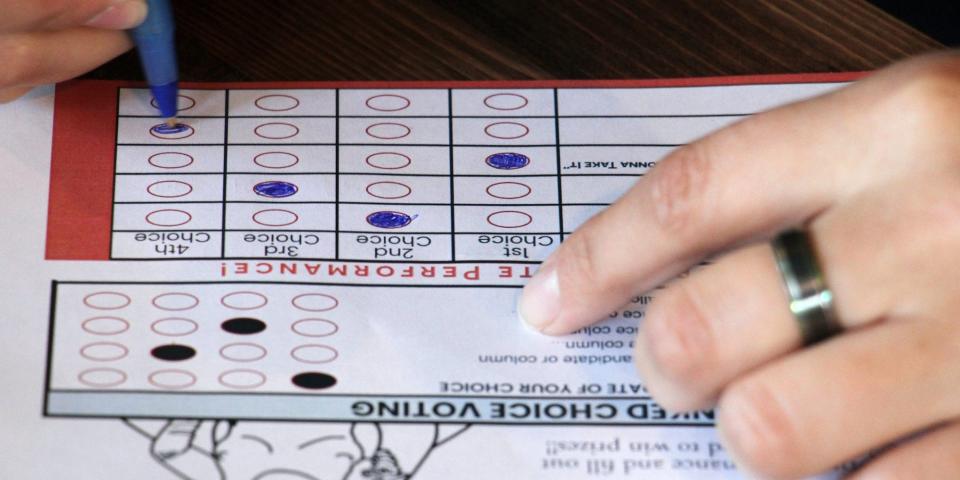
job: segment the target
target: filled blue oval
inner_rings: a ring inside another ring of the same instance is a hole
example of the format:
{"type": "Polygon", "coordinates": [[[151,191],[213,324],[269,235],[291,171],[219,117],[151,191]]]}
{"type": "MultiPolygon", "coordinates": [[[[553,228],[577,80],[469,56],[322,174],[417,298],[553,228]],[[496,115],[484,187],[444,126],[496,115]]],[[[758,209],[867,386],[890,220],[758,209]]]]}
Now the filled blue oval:
{"type": "Polygon", "coordinates": [[[295,184],[281,181],[265,181],[257,184],[252,188],[257,195],[273,198],[282,198],[292,196],[298,192],[298,188],[295,184]]]}
{"type": "Polygon", "coordinates": [[[171,126],[165,123],[161,123],[152,127],[152,129],[155,133],[163,135],[170,135],[187,132],[191,127],[185,124],[178,123],[171,126]]]}
{"type": "Polygon", "coordinates": [[[522,168],[526,166],[530,163],[530,158],[523,154],[511,152],[494,153],[486,158],[486,163],[491,167],[503,170],[510,170],[522,168]]]}
{"type": "Polygon", "coordinates": [[[367,222],[371,225],[376,227],[388,229],[405,227],[411,223],[413,219],[410,215],[401,212],[391,211],[379,211],[371,214],[366,217],[367,222]]]}

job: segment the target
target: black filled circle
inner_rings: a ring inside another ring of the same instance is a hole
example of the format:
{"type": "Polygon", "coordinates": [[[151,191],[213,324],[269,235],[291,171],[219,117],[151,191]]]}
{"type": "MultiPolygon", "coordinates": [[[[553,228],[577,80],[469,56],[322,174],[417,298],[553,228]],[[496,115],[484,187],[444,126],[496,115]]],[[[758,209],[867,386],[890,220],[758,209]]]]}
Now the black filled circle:
{"type": "Polygon", "coordinates": [[[196,349],[186,345],[171,344],[169,345],[161,345],[151,350],[151,355],[158,359],[166,361],[182,361],[190,359],[196,355],[196,349]]]}
{"type": "Polygon", "coordinates": [[[317,390],[326,389],[334,386],[337,382],[336,378],[330,375],[318,372],[303,372],[292,377],[292,383],[299,387],[312,390],[317,390]]]}
{"type": "Polygon", "coordinates": [[[221,328],[226,332],[241,335],[250,335],[259,333],[265,330],[267,327],[266,323],[258,319],[245,317],[240,317],[227,320],[221,324],[221,328]]]}

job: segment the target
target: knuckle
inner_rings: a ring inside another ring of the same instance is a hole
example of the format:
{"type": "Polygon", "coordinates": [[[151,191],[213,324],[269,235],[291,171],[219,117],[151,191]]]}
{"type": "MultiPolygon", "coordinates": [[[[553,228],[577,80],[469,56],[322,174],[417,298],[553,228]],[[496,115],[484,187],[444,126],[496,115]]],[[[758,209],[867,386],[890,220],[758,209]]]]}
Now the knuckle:
{"type": "Polygon", "coordinates": [[[702,214],[704,193],[710,176],[712,155],[709,141],[698,141],[676,150],[664,161],[658,164],[651,176],[652,185],[649,190],[654,208],[654,217],[659,225],[664,231],[675,234],[685,232],[702,214]]]}
{"type": "Polygon", "coordinates": [[[735,456],[748,470],[768,476],[777,477],[790,475],[788,460],[797,456],[802,445],[798,442],[793,420],[784,405],[783,401],[771,386],[760,382],[753,382],[749,384],[736,384],[721,397],[719,410],[719,422],[722,432],[735,456]]]}
{"type": "Polygon", "coordinates": [[[0,87],[9,87],[18,85],[30,76],[31,72],[35,71],[37,67],[37,60],[33,51],[32,45],[28,38],[22,35],[10,35],[0,38],[0,74],[0,87]]]}
{"type": "Polygon", "coordinates": [[[899,118],[901,125],[910,128],[925,140],[941,136],[943,131],[960,126],[960,115],[956,114],[960,106],[960,56],[952,55],[923,59],[916,64],[905,80],[896,87],[884,112],[890,111],[896,115],[890,118],[899,118]]]}
{"type": "Polygon", "coordinates": [[[645,329],[649,333],[647,339],[650,358],[658,370],[666,379],[688,389],[702,387],[706,384],[705,377],[709,375],[715,358],[711,329],[711,323],[696,295],[684,281],[660,294],[650,306],[645,329]]]}

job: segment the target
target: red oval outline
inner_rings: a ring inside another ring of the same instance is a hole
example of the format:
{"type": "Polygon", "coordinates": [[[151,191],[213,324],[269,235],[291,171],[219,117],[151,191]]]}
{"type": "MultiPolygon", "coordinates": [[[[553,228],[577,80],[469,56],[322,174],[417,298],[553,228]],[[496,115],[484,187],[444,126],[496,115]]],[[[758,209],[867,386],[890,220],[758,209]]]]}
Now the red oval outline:
{"type": "Polygon", "coordinates": [[[332,362],[338,358],[339,358],[339,354],[338,350],[333,347],[327,345],[315,344],[303,344],[291,349],[290,356],[295,360],[302,363],[309,364],[324,364],[332,362]],[[309,347],[318,347],[322,348],[327,349],[333,352],[333,357],[328,360],[322,361],[310,361],[299,358],[295,354],[297,350],[309,347]]]}
{"type": "Polygon", "coordinates": [[[264,295],[260,293],[252,291],[237,291],[226,294],[221,297],[220,302],[224,307],[235,310],[244,311],[255,310],[264,307],[268,302],[268,298],[264,295]],[[251,294],[260,297],[263,301],[263,303],[255,307],[243,308],[231,306],[226,303],[226,298],[232,295],[236,295],[237,294],[251,294]]]}
{"type": "Polygon", "coordinates": [[[404,198],[412,194],[412,188],[409,186],[401,182],[391,181],[379,181],[377,182],[371,183],[366,186],[365,191],[371,196],[382,199],[393,200],[404,198]],[[407,189],[407,192],[403,195],[391,197],[377,195],[371,192],[371,187],[380,184],[390,184],[399,185],[407,189]]]}
{"type": "Polygon", "coordinates": [[[339,306],[339,300],[335,297],[331,295],[323,293],[304,293],[296,296],[291,300],[291,304],[296,308],[302,311],[315,312],[325,312],[333,310],[339,306]],[[310,309],[304,308],[296,304],[297,299],[305,296],[323,296],[332,299],[334,302],[333,306],[325,309],[310,309]]]}
{"type": "Polygon", "coordinates": [[[366,134],[371,137],[383,140],[395,140],[404,138],[408,136],[412,133],[412,129],[408,126],[404,124],[396,122],[380,122],[367,126],[365,129],[366,134]],[[383,125],[393,125],[402,127],[406,129],[406,133],[402,135],[393,137],[385,137],[374,135],[370,132],[371,128],[383,125]]]}
{"type": "Polygon", "coordinates": [[[485,190],[488,195],[495,198],[507,200],[514,200],[524,198],[528,196],[532,193],[532,187],[526,184],[521,182],[509,181],[502,181],[493,183],[487,186],[485,190]],[[490,189],[497,185],[503,185],[508,184],[519,185],[527,189],[526,193],[522,195],[513,197],[508,197],[496,195],[491,193],[490,189]]]}
{"type": "Polygon", "coordinates": [[[81,328],[86,332],[93,335],[104,336],[110,336],[122,334],[129,330],[131,324],[126,320],[120,317],[106,316],[99,316],[97,317],[92,317],[85,320],[81,323],[81,328]],[[124,325],[123,329],[118,331],[109,333],[97,332],[87,326],[88,323],[97,320],[115,320],[120,322],[124,325]]]}
{"type": "Polygon", "coordinates": [[[369,109],[381,112],[394,112],[403,110],[410,107],[411,103],[412,103],[410,99],[404,96],[395,94],[379,94],[366,98],[365,104],[369,109]],[[383,109],[374,107],[371,105],[371,101],[378,98],[383,98],[381,97],[386,97],[399,98],[405,101],[407,103],[402,107],[394,109],[383,109]]]}
{"type": "Polygon", "coordinates": [[[254,134],[263,139],[268,140],[283,140],[292,138],[300,134],[300,128],[295,125],[285,122],[268,122],[259,125],[254,128],[254,134]],[[272,125],[285,125],[293,128],[295,131],[294,133],[288,136],[282,137],[270,137],[263,135],[259,132],[260,128],[272,125]]]}
{"type": "Polygon", "coordinates": [[[109,362],[122,359],[129,355],[129,348],[124,345],[114,342],[94,342],[84,345],[80,350],[80,355],[87,360],[99,362],[109,362]],[[114,347],[118,347],[122,350],[122,354],[114,358],[100,358],[94,357],[85,353],[86,348],[101,345],[114,347]]]}
{"type": "Polygon", "coordinates": [[[196,296],[192,294],[183,292],[167,292],[155,296],[151,299],[151,303],[155,308],[166,311],[173,311],[173,312],[190,310],[197,307],[200,303],[200,299],[196,296]],[[190,297],[193,299],[194,303],[188,307],[178,308],[169,308],[163,307],[157,304],[157,299],[167,296],[171,296],[172,295],[178,295],[190,297]]]}
{"type": "MultiPolygon", "coordinates": [[[[189,107],[179,108],[179,101],[178,99],[178,104],[177,111],[180,112],[188,110],[194,108],[198,102],[194,98],[183,94],[178,94],[178,98],[185,98],[191,101],[192,103],[189,107]]],[[[158,103],[155,97],[151,97],[150,105],[158,110],[160,108],[158,103]]]]}
{"type": "Polygon", "coordinates": [[[525,107],[529,104],[529,100],[526,96],[519,94],[507,92],[500,92],[502,93],[497,93],[486,96],[483,100],[484,105],[491,109],[502,111],[513,111],[521,109],[525,107]],[[500,108],[492,106],[489,102],[490,99],[499,96],[507,96],[518,97],[524,101],[520,106],[512,108],[500,108]]]}
{"type": "Polygon", "coordinates": [[[501,121],[499,122],[494,122],[487,125],[484,129],[485,134],[493,138],[504,140],[512,140],[521,138],[526,136],[530,133],[530,129],[524,124],[518,122],[506,121],[501,121]],[[506,136],[499,136],[491,134],[489,129],[497,125],[516,125],[522,127],[525,132],[517,136],[508,137],[506,136]]]}
{"type": "Polygon", "coordinates": [[[176,169],[185,168],[191,165],[195,162],[195,158],[191,155],[181,152],[175,152],[172,151],[168,152],[162,152],[156,153],[150,156],[147,161],[149,164],[157,168],[166,169],[176,169]],[[154,157],[161,156],[159,155],[172,154],[181,155],[189,158],[189,162],[184,165],[175,167],[167,167],[159,165],[153,162],[154,157]]]}
{"type": "Polygon", "coordinates": [[[148,130],[150,134],[154,137],[162,140],[166,140],[171,141],[185,139],[190,137],[194,135],[196,131],[191,125],[182,124],[189,129],[189,133],[181,137],[176,137],[170,138],[162,136],[154,132],[154,128],[165,124],[158,124],[153,126],[148,130]]]}
{"type": "Polygon", "coordinates": [[[124,308],[130,305],[132,301],[131,297],[125,294],[120,292],[110,291],[100,291],[98,292],[91,293],[85,296],[82,301],[85,306],[98,310],[104,311],[119,310],[124,308]],[[127,301],[123,305],[115,307],[99,307],[91,304],[88,300],[90,297],[101,294],[111,294],[118,295],[124,298],[127,301]]]}
{"type": "Polygon", "coordinates": [[[111,388],[123,384],[128,378],[127,374],[123,371],[115,368],[103,367],[96,368],[92,368],[84,370],[77,375],[78,381],[90,387],[97,388],[111,388]],[[100,384],[94,383],[84,380],[84,375],[92,372],[107,372],[120,374],[121,378],[119,381],[106,384],[100,384]]]}
{"type": "Polygon", "coordinates": [[[157,370],[151,373],[148,377],[148,382],[153,385],[159,388],[173,390],[179,390],[191,387],[197,383],[197,376],[190,371],[178,369],[163,369],[161,370],[157,370]],[[154,380],[155,375],[164,373],[183,373],[190,377],[191,381],[190,383],[180,386],[171,386],[158,383],[154,380]]]}
{"type": "Polygon", "coordinates": [[[496,227],[501,228],[506,228],[510,229],[515,228],[521,228],[531,224],[533,221],[533,217],[529,214],[525,212],[517,210],[500,210],[489,214],[486,219],[489,224],[496,227]],[[518,213],[527,217],[528,221],[522,225],[510,226],[499,225],[491,221],[491,217],[500,213],[518,213]]]}
{"type": "Polygon", "coordinates": [[[336,334],[340,328],[338,324],[331,320],[320,318],[303,318],[291,324],[291,331],[298,335],[309,338],[324,338],[336,334]],[[326,322],[333,326],[333,331],[327,334],[321,335],[304,334],[296,329],[296,326],[303,322],[326,322]]]}
{"type": "Polygon", "coordinates": [[[236,342],[227,344],[220,348],[219,353],[221,357],[229,361],[241,363],[246,363],[255,362],[265,358],[268,353],[267,349],[259,344],[247,342],[236,342]],[[242,360],[229,357],[223,351],[232,346],[251,346],[261,350],[263,354],[255,358],[242,360]]]}
{"type": "Polygon", "coordinates": [[[299,99],[295,97],[289,95],[283,94],[271,94],[261,96],[254,100],[254,106],[262,110],[270,112],[283,112],[292,110],[298,108],[301,104],[299,99]],[[291,99],[296,103],[292,107],[283,109],[278,109],[266,108],[260,105],[259,101],[273,97],[281,97],[291,99]]]}
{"type": "Polygon", "coordinates": [[[263,168],[274,169],[283,169],[292,167],[296,165],[300,162],[300,158],[296,155],[288,152],[274,151],[264,152],[257,155],[253,158],[253,163],[263,168]],[[257,161],[262,155],[267,155],[269,154],[281,154],[288,155],[294,158],[294,162],[289,165],[280,167],[274,167],[265,165],[257,161]]]}
{"type": "Polygon", "coordinates": [[[186,196],[192,193],[194,190],[193,186],[189,183],[177,180],[161,180],[152,183],[146,187],[147,193],[156,197],[161,198],[178,198],[186,196]],[[161,183],[177,183],[188,186],[188,192],[181,194],[172,196],[158,195],[150,191],[150,188],[161,183]]]}
{"type": "Polygon", "coordinates": [[[373,168],[385,170],[398,170],[406,167],[411,165],[412,161],[411,157],[405,154],[398,152],[388,152],[378,152],[368,155],[365,160],[366,163],[373,168]],[[375,165],[370,161],[371,158],[378,155],[386,155],[388,154],[398,155],[405,158],[407,162],[403,165],[398,167],[383,167],[375,165]]]}
{"type": "Polygon", "coordinates": [[[145,216],[145,221],[150,224],[159,227],[164,227],[168,228],[181,226],[186,224],[192,221],[192,216],[190,213],[183,210],[175,209],[158,209],[160,210],[155,210],[149,213],[145,216]],[[174,212],[179,212],[187,215],[187,220],[181,223],[177,224],[172,224],[168,225],[156,223],[150,220],[150,216],[156,213],[163,212],[167,211],[174,212]]]}
{"type": "Polygon", "coordinates": [[[199,324],[195,321],[186,318],[180,317],[168,317],[159,319],[151,323],[150,329],[155,333],[167,337],[182,337],[190,335],[196,332],[199,328],[199,324]],[[179,320],[187,322],[193,325],[193,329],[188,332],[180,334],[174,334],[164,333],[156,329],[156,324],[166,321],[171,321],[173,320],[179,320]]]}
{"type": "Polygon", "coordinates": [[[281,209],[266,209],[255,212],[251,217],[252,220],[259,225],[269,227],[283,227],[291,225],[298,222],[300,218],[297,213],[289,210],[281,209]],[[261,222],[256,218],[259,214],[272,211],[285,212],[293,215],[294,219],[290,222],[285,224],[268,224],[261,222]]]}
{"type": "Polygon", "coordinates": [[[266,384],[267,379],[266,375],[259,371],[251,369],[233,369],[222,372],[218,377],[218,382],[222,385],[227,387],[241,390],[254,389],[266,384]],[[250,373],[260,376],[261,382],[255,385],[243,386],[233,385],[226,383],[222,378],[233,373],[250,373]]]}

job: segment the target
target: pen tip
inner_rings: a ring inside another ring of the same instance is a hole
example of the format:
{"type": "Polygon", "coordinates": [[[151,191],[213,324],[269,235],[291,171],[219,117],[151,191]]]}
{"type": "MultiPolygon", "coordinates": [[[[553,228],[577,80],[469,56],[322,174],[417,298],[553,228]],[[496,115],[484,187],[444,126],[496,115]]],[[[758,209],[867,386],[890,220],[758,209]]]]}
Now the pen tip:
{"type": "Polygon", "coordinates": [[[170,128],[175,128],[178,122],[176,117],[174,117],[165,120],[165,124],[170,128]]]}

